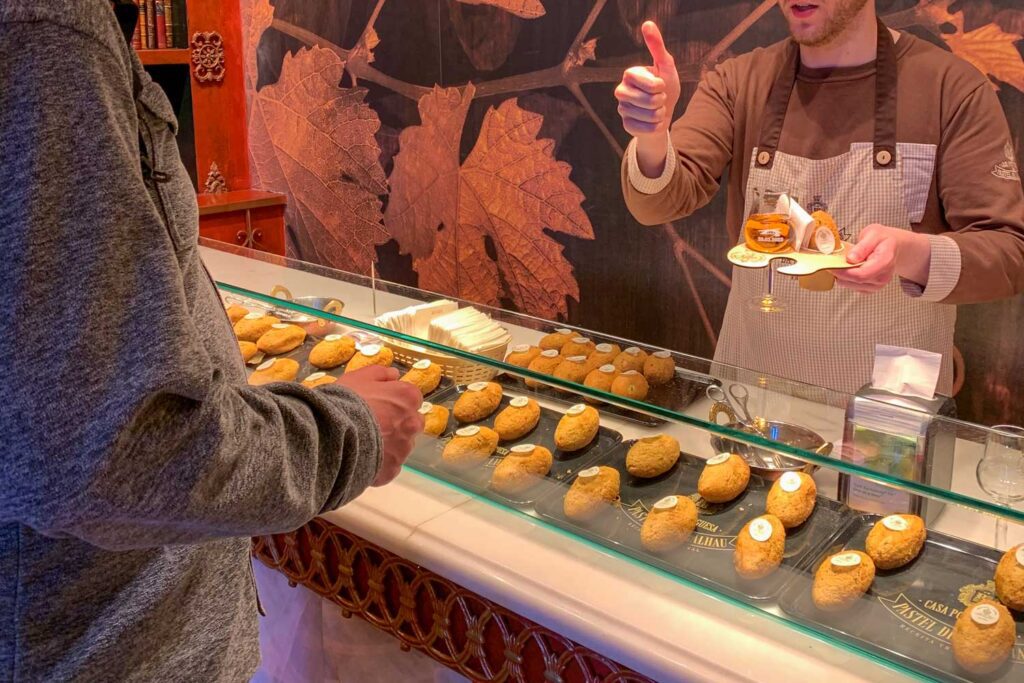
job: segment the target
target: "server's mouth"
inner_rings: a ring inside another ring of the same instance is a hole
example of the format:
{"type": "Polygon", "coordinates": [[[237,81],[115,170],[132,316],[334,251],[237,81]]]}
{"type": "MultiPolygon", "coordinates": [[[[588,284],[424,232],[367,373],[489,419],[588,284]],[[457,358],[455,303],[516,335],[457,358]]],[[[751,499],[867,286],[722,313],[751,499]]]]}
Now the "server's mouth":
{"type": "Polygon", "coordinates": [[[790,11],[795,18],[804,19],[811,17],[818,9],[818,5],[810,3],[794,3],[789,6],[790,11]]]}

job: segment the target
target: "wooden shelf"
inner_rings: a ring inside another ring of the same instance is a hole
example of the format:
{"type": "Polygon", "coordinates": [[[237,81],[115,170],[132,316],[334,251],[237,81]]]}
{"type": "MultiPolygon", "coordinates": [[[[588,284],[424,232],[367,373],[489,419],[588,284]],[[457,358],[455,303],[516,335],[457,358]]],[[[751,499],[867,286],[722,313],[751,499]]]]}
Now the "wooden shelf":
{"type": "Polygon", "coordinates": [[[141,61],[145,65],[149,66],[156,65],[186,65],[190,63],[191,59],[191,50],[184,48],[177,48],[173,49],[146,49],[137,51],[141,61]]]}
{"type": "Polygon", "coordinates": [[[248,210],[272,206],[284,206],[287,202],[287,197],[282,194],[252,190],[241,190],[215,194],[208,194],[202,193],[197,196],[200,216],[205,216],[222,213],[248,210]]]}

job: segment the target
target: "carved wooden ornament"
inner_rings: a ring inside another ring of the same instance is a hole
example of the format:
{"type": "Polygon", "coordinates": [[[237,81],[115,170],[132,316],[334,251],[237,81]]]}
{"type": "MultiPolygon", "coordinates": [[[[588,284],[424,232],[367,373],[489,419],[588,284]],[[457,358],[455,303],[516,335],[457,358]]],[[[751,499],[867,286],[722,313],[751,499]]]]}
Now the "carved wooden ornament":
{"type": "Polygon", "coordinates": [[[191,60],[193,67],[193,75],[199,83],[220,82],[224,79],[225,69],[224,44],[221,35],[215,31],[194,33],[191,42],[191,60]]]}

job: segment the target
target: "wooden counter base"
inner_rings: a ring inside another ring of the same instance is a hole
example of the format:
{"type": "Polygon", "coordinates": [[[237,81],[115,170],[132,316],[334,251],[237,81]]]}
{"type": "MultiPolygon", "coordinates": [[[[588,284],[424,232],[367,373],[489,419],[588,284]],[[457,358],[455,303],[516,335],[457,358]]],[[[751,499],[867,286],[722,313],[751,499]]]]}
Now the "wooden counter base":
{"type": "Polygon", "coordinates": [[[253,552],[265,565],[284,574],[293,586],[300,584],[342,607],[344,616],[359,615],[376,628],[397,638],[403,650],[414,648],[473,681],[545,681],[549,683],[646,683],[650,680],[517,614],[324,520],[316,519],[292,533],[255,538],[253,552]]]}

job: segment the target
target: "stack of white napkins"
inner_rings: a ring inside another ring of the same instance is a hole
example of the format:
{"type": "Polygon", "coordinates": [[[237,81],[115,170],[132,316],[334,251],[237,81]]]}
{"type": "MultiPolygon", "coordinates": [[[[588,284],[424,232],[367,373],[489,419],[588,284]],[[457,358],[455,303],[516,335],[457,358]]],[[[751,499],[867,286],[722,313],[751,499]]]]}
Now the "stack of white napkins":
{"type": "Polygon", "coordinates": [[[472,307],[460,308],[453,301],[442,300],[403,309],[377,317],[376,324],[382,327],[475,353],[488,351],[500,346],[505,346],[512,340],[509,331],[485,314],[472,307]]]}

